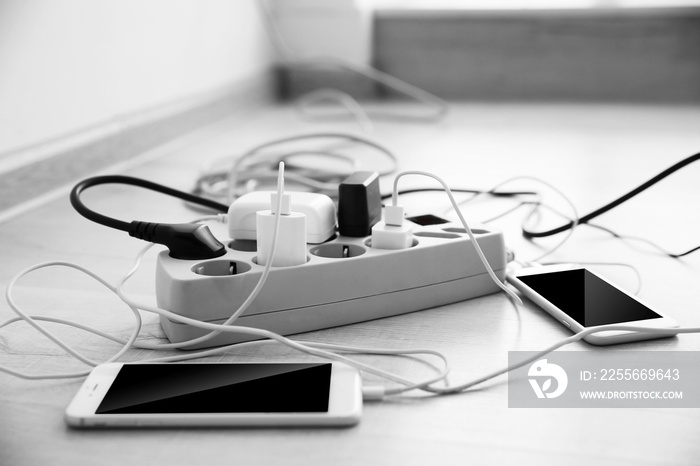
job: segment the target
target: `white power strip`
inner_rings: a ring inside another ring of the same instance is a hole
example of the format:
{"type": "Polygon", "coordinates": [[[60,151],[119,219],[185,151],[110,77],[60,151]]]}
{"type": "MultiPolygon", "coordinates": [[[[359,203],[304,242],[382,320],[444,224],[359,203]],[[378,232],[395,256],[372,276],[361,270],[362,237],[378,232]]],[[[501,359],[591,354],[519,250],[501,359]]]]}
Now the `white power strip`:
{"type": "MultiPolygon", "coordinates": [[[[401,314],[443,305],[493,293],[500,290],[490,277],[461,225],[445,224],[415,227],[413,246],[403,250],[387,250],[372,248],[370,238],[355,238],[340,236],[320,245],[308,245],[308,261],[302,265],[272,269],[262,291],[242,316],[236,321],[236,325],[262,328],[284,335],[299,333],[401,314]]],[[[158,256],[156,276],[156,292],[158,306],[184,316],[214,323],[223,323],[251,293],[262,273],[263,267],[257,264],[255,241],[238,241],[230,242],[227,254],[216,259],[195,261],[172,259],[165,250],[158,256]]],[[[502,233],[484,228],[472,228],[473,232],[488,261],[499,279],[504,280],[506,256],[502,233]]],[[[161,325],[171,342],[182,342],[204,335],[207,331],[161,317],[161,325]]],[[[192,348],[208,347],[251,340],[249,336],[225,333],[192,348]]]]}

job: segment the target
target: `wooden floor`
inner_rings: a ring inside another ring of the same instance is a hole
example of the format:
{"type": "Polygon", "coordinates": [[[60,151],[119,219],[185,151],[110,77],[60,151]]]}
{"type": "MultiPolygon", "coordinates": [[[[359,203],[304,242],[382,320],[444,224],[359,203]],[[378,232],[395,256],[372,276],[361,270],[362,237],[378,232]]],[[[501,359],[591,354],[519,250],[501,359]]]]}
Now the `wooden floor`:
{"type": "MultiPolygon", "coordinates": [[[[447,397],[412,396],[366,404],[360,425],[347,429],[190,429],[79,431],[66,428],[62,413],[82,381],[25,381],[0,373],[0,465],[248,464],[335,465],[366,464],[652,464],[675,465],[697,464],[700,453],[700,412],[696,409],[508,409],[507,377],[503,376],[465,394],[447,397]]],[[[583,214],[618,196],[677,161],[700,150],[700,107],[696,106],[455,102],[446,120],[433,124],[377,121],[374,137],[395,151],[403,169],[428,170],[442,176],[454,187],[488,188],[511,177],[527,175],[542,179],[564,191],[583,214]]],[[[516,310],[502,293],[397,317],[305,334],[303,339],[369,346],[426,347],[445,352],[453,365],[451,383],[465,381],[507,365],[508,350],[538,350],[570,334],[567,330],[530,303],[516,310]]],[[[69,205],[67,191],[58,198],[0,223],[0,282],[4,288],[18,271],[42,261],[70,261],[86,266],[115,284],[126,271],[143,243],[83,219],[69,205]]],[[[636,266],[643,280],[640,296],[685,326],[700,325],[699,294],[700,252],[681,260],[668,259],[643,244],[620,241],[600,231],[582,227],[550,260],[625,262],[636,266]]],[[[356,131],[354,123],[303,122],[290,107],[265,107],[244,122],[229,120],[210,127],[206,135],[120,172],[184,189],[191,188],[204,161],[236,154],[270,138],[312,131],[356,131]]],[[[699,244],[700,165],[691,166],[600,219],[601,224],[624,233],[649,238],[676,252],[699,244]]],[[[37,272],[18,283],[15,299],[29,313],[70,318],[125,337],[132,326],[130,311],[103,287],[74,271],[56,268],[37,272]]],[[[200,215],[177,201],[135,189],[107,187],[86,192],[86,202],[99,211],[125,220],[186,221],[200,215]]],[[[0,365],[34,373],[71,371],[85,368],[22,323],[0,330],[0,365]]],[[[521,259],[533,258],[560,239],[525,242],[519,230],[522,211],[491,224],[503,230],[509,247],[521,259]]],[[[64,339],[99,361],[118,351],[117,345],[74,330],[52,326],[64,339]]],[[[670,339],[624,345],[625,350],[700,351],[700,336],[688,335],[670,339]]],[[[231,361],[304,360],[309,358],[280,348],[241,350],[218,359],[231,361]]],[[[442,194],[405,196],[408,214],[444,213],[449,205],[442,194]]],[[[127,289],[142,300],[154,300],[154,252],[127,289]]],[[[511,207],[514,201],[497,200],[464,207],[468,221],[477,223],[511,207]]],[[[425,368],[400,358],[364,358],[413,379],[426,375],[425,368]]],[[[635,275],[624,267],[594,267],[632,290],[637,285],[635,275]]],[[[555,194],[532,181],[518,181],[508,186],[541,190],[548,201],[566,210],[555,194]]],[[[163,338],[156,317],[147,315],[145,331],[148,338],[163,338]]],[[[578,343],[565,349],[571,351],[616,351],[578,343]]],[[[433,185],[425,180],[411,176],[402,187],[433,185]]],[[[14,315],[6,302],[0,303],[0,320],[14,315]]],[[[151,353],[135,350],[126,359],[137,360],[151,353]]],[[[415,109],[396,104],[393,109],[402,114],[415,109]]],[[[378,159],[366,160],[367,170],[380,166],[378,159]]],[[[390,189],[391,179],[385,179],[382,190],[390,189]]]]}

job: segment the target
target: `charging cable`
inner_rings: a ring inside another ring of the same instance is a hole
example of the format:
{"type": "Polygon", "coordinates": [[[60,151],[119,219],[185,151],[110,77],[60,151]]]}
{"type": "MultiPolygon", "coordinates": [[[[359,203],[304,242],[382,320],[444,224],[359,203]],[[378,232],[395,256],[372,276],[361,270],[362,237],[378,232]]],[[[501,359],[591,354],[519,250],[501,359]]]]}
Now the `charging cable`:
{"type": "MultiPolygon", "coordinates": [[[[291,69],[329,69],[352,73],[384,86],[424,105],[429,111],[419,114],[410,114],[394,112],[372,112],[372,116],[402,121],[437,121],[443,118],[449,111],[449,104],[444,100],[425,90],[410,84],[396,77],[372,67],[364,66],[338,58],[325,58],[300,60],[294,57],[275,21],[266,0],[256,2],[260,9],[265,27],[272,45],[283,64],[291,69]]],[[[337,100],[343,106],[348,109],[353,116],[363,118],[369,116],[369,112],[362,110],[361,115],[354,108],[360,104],[346,93],[335,90],[332,95],[325,90],[325,94],[320,94],[327,99],[337,100]]],[[[298,109],[307,116],[328,118],[328,112],[311,112],[311,104],[318,99],[319,93],[312,93],[303,95],[299,100],[298,109]]],[[[343,115],[336,112],[336,116],[343,115]]]]}
{"type": "Polygon", "coordinates": [[[330,88],[321,88],[307,93],[300,99],[296,103],[295,108],[302,117],[322,117],[325,121],[329,118],[341,118],[345,116],[335,112],[322,112],[314,105],[325,101],[336,102],[347,110],[349,114],[355,118],[361,131],[366,134],[371,134],[374,130],[374,125],[370,117],[360,103],[354,98],[348,94],[339,90],[330,88]]]}
{"type": "Polygon", "coordinates": [[[397,175],[394,180],[392,198],[392,206],[398,206],[398,183],[401,178],[408,175],[417,175],[429,177],[441,184],[460,221],[471,241],[478,256],[492,280],[499,288],[505,292],[507,296],[517,304],[522,305],[522,301],[519,296],[499,280],[489,263],[464,217],[449,187],[442,178],[429,172],[421,171],[405,171],[397,175]]]}
{"type": "MultiPolygon", "coordinates": [[[[572,216],[570,217],[550,208],[553,211],[570,222],[571,226],[566,236],[554,246],[548,249],[536,257],[525,261],[525,263],[530,263],[539,261],[545,257],[550,255],[560,248],[571,239],[575,230],[579,223],[579,214],[574,204],[569,197],[560,190],[548,182],[539,178],[531,176],[516,176],[500,182],[488,190],[475,193],[475,195],[468,199],[459,203],[461,205],[471,202],[484,195],[494,192],[500,192],[499,189],[505,185],[517,181],[524,181],[535,182],[543,185],[555,192],[566,202],[572,212],[572,216]]],[[[516,206],[481,223],[488,223],[511,213],[521,207],[527,204],[532,204],[532,207],[523,220],[521,227],[524,231],[525,227],[544,205],[541,199],[541,194],[534,192],[523,192],[526,194],[536,194],[535,200],[520,203],[516,206]]],[[[451,209],[461,215],[453,203],[451,209]]]]}
{"type": "Polygon", "coordinates": [[[339,184],[351,174],[364,169],[358,155],[352,152],[361,150],[368,155],[376,154],[389,163],[385,168],[369,170],[384,176],[395,173],[398,167],[398,162],[394,153],[384,145],[368,137],[344,132],[326,132],[292,135],[264,142],[256,145],[237,156],[221,158],[204,167],[203,172],[196,181],[192,193],[223,201],[228,204],[244,193],[259,188],[259,184],[276,179],[278,162],[284,161],[286,166],[285,178],[307,190],[325,194],[333,198],[337,197],[339,184]],[[330,160],[342,162],[338,166],[318,168],[318,164],[302,163],[295,160],[304,157],[321,157],[326,161],[330,160]],[[301,149],[297,145],[314,142],[314,147],[301,149]]]}
{"type": "MultiPolygon", "coordinates": [[[[250,158],[260,154],[265,150],[285,144],[296,142],[306,142],[310,140],[327,140],[353,143],[374,150],[390,161],[390,168],[378,172],[380,176],[388,175],[395,172],[398,166],[397,158],[388,148],[369,138],[348,133],[313,133],[291,136],[282,138],[260,144],[250,149],[235,159],[227,173],[228,202],[231,202],[238,197],[238,186],[244,181],[263,178],[267,176],[264,171],[259,169],[249,172],[243,170],[250,158]]],[[[321,183],[317,182],[311,173],[294,175],[293,180],[318,191],[337,195],[338,184],[351,173],[350,172],[337,173],[338,177],[333,182],[321,183]]],[[[318,151],[300,151],[299,154],[329,155],[338,158],[344,157],[334,152],[318,151]]],[[[298,155],[295,153],[286,153],[281,156],[277,155],[272,159],[275,163],[287,159],[292,155],[298,155]]],[[[360,168],[356,165],[351,168],[353,172],[360,168]]],[[[328,172],[323,173],[327,176],[328,172]]]]}

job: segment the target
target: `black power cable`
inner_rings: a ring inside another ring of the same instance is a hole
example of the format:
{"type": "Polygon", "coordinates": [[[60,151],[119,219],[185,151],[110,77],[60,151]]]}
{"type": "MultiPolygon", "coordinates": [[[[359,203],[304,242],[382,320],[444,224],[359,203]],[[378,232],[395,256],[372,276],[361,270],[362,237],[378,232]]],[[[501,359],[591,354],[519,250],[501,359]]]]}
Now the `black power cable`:
{"type": "MultiPolygon", "coordinates": [[[[622,196],[590,213],[579,218],[578,224],[584,224],[623,203],[675,172],[689,164],[700,159],[700,152],[682,160],[622,196]]],[[[573,227],[574,222],[572,221],[547,231],[537,232],[522,228],[523,236],[529,239],[546,237],[566,231],[573,227]]],[[[683,255],[690,253],[695,249],[682,254],[683,255]]]]}
{"type": "Polygon", "coordinates": [[[207,259],[221,256],[226,253],[225,247],[215,238],[206,225],[186,223],[182,224],[167,224],[138,221],[127,222],[112,218],[96,212],[88,208],[79,197],[85,189],[99,185],[110,184],[120,184],[140,187],[171,196],[223,212],[228,211],[228,206],[185,192],[142,179],[119,175],[111,175],[88,178],[75,185],[70,194],[70,202],[77,212],[86,218],[100,224],[126,232],[133,237],[167,246],[170,251],[171,258],[190,260],[207,259]]]}
{"type": "MultiPolygon", "coordinates": [[[[496,197],[512,197],[524,195],[535,195],[538,193],[531,191],[485,191],[473,189],[450,188],[453,193],[465,193],[478,195],[481,194],[485,194],[496,197]]],[[[444,192],[443,188],[415,188],[398,191],[398,195],[404,195],[413,193],[432,192],[444,192]]],[[[392,192],[381,196],[382,200],[388,199],[392,197],[392,192]]]]}

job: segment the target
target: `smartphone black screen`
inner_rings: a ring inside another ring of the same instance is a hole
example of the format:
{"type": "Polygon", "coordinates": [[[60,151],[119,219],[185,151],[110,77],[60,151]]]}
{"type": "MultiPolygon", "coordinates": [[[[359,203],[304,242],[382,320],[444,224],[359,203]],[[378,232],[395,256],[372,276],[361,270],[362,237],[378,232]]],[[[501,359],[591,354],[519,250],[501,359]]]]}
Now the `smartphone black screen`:
{"type": "Polygon", "coordinates": [[[585,327],[628,322],[658,318],[661,316],[625,293],[612,286],[586,269],[551,272],[517,277],[524,283],[555,306],[585,327]]]}
{"type": "Polygon", "coordinates": [[[261,413],[328,412],[332,364],[328,363],[312,364],[201,364],[124,364],[96,411],[97,414],[169,413],[261,413]]]}

